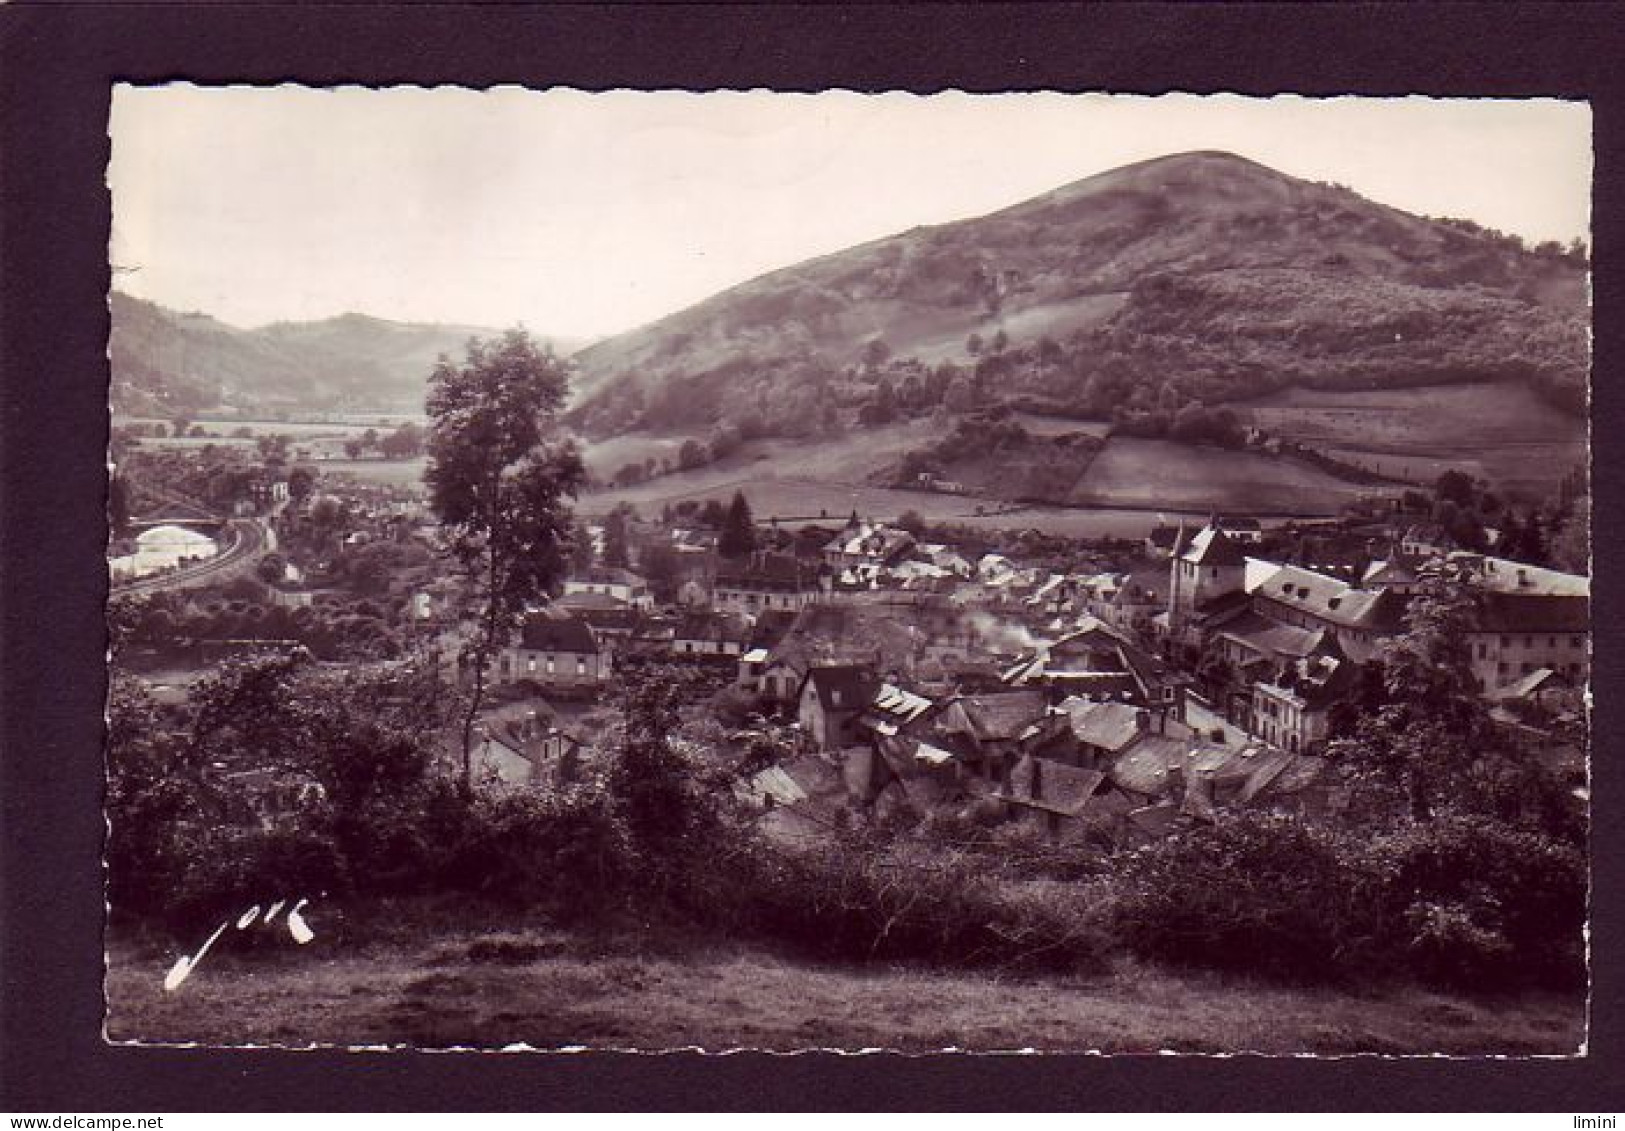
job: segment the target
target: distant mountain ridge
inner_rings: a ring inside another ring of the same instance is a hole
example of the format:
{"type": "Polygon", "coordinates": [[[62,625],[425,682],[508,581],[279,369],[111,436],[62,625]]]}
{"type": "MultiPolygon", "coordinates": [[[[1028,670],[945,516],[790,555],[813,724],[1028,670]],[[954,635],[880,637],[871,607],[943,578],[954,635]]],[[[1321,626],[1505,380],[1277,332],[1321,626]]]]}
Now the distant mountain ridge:
{"type": "MultiPolygon", "coordinates": [[[[354,312],[314,322],[282,322],[255,329],[238,329],[203,313],[182,313],[115,291],[111,296],[112,329],[110,347],[113,407],[135,415],[204,411],[421,411],[428,377],[441,353],[460,359],[469,337],[490,337],[501,332],[483,327],[394,322],[354,312]]],[[[565,340],[555,344],[561,354],[572,351],[580,343],[565,340]]]]}
{"type": "Polygon", "coordinates": [[[763,275],[651,324],[596,344],[580,352],[574,420],[598,436],[638,428],[699,431],[724,421],[744,395],[759,403],[861,402],[864,354],[976,367],[970,336],[1044,348],[1042,364],[1023,360],[994,375],[1003,390],[1030,395],[1084,416],[1112,401],[1151,405],[1161,384],[1174,383],[1180,400],[1231,401],[1293,384],[1348,388],[1507,378],[1527,380],[1583,411],[1588,360],[1585,262],[1553,244],[1536,250],[1466,221],[1426,219],[1366,200],[1346,188],[1294,178],[1232,154],[1205,151],[1158,158],[1087,178],[983,217],[905,232],[763,275]]]}

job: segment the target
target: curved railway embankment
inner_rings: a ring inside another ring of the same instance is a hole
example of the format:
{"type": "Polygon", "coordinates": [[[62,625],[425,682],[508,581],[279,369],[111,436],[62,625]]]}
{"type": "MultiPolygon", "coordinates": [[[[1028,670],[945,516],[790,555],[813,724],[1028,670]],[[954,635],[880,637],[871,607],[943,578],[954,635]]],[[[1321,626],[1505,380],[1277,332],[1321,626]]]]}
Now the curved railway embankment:
{"type": "Polygon", "coordinates": [[[229,581],[250,571],[266,548],[266,531],[259,519],[229,520],[226,526],[227,541],[218,554],[208,559],[159,574],[111,584],[110,596],[134,595],[229,581]]]}

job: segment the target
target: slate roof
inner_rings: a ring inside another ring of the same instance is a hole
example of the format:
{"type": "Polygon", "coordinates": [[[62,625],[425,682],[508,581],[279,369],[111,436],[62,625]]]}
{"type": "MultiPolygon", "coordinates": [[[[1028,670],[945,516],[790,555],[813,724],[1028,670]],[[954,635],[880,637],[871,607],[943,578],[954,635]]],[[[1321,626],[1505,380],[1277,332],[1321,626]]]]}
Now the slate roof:
{"type": "Polygon", "coordinates": [[[1566,689],[1571,686],[1565,678],[1550,668],[1539,668],[1510,683],[1489,692],[1487,698],[1498,701],[1518,700],[1527,698],[1550,687],[1566,689]]]}
{"type": "Polygon", "coordinates": [[[574,608],[572,614],[597,631],[603,631],[631,633],[639,627],[642,619],[638,611],[622,603],[621,608],[602,608],[596,607],[574,608]]]}
{"type": "Polygon", "coordinates": [[[1276,747],[1264,747],[1251,759],[1251,772],[1237,800],[1243,804],[1249,803],[1283,774],[1300,755],[1276,747]]]}
{"type": "Polygon", "coordinates": [[[1370,590],[1358,588],[1345,581],[1295,566],[1286,565],[1280,567],[1255,590],[1255,596],[1262,597],[1286,607],[1301,609],[1328,623],[1341,627],[1393,633],[1402,629],[1406,598],[1386,590],[1370,590]]]}
{"type": "Polygon", "coordinates": [[[715,586],[770,592],[798,592],[820,588],[817,571],[794,558],[778,554],[759,553],[737,562],[725,562],[718,568],[715,586]]]}
{"type": "Polygon", "coordinates": [[[1155,734],[1144,734],[1118,757],[1108,772],[1113,783],[1124,789],[1150,796],[1158,796],[1167,792],[1173,769],[1182,769],[1187,743],[1179,739],[1155,734]]]}
{"type": "Polygon", "coordinates": [[[1179,815],[1179,806],[1170,801],[1163,801],[1132,810],[1126,815],[1126,819],[1142,831],[1153,836],[1164,836],[1175,824],[1179,815]]]}
{"type": "Polygon", "coordinates": [[[1004,678],[1007,683],[1018,685],[1037,680],[1067,684],[1087,685],[1097,693],[1148,691],[1161,675],[1159,662],[1095,617],[1085,617],[1078,628],[1048,645],[1040,646],[1006,671],[1004,678]]]}
{"type": "Polygon", "coordinates": [[[1452,554],[1448,560],[1476,565],[1475,583],[1486,591],[1524,596],[1555,597],[1589,597],[1590,579],[1586,576],[1567,573],[1511,560],[1484,555],[1452,554]]]}
{"type": "Polygon", "coordinates": [[[675,629],[674,639],[697,641],[724,641],[744,644],[749,630],[740,618],[723,613],[700,611],[691,611],[682,616],[675,629]]]}
{"type": "Polygon", "coordinates": [[[1168,580],[1168,571],[1164,569],[1143,569],[1130,574],[1121,581],[1112,602],[1118,605],[1153,604],[1160,601],[1168,580]]]}
{"type": "Polygon", "coordinates": [[[1483,600],[1477,623],[1478,631],[1513,633],[1585,633],[1590,631],[1589,596],[1547,596],[1491,592],[1483,600]]]}
{"type": "Polygon", "coordinates": [[[1352,690],[1359,666],[1336,650],[1335,640],[1328,640],[1326,649],[1283,666],[1283,670],[1272,683],[1261,683],[1259,687],[1272,687],[1301,701],[1305,709],[1313,711],[1326,708],[1339,701],[1352,690]]]}
{"type": "Polygon", "coordinates": [[[822,665],[812,667],[807,671],[806,681],[811,684],[822,706],[829,711],[859,711],[872,701],[879,683],[867,668],[857,665],[822,665]]]}
{"type": "Polygon", "coordinates": [[[1187,784],[1200,780],[1218,785],[1243,785],[1253,774],[1252,758],[1247,755],[1244,749],[1208,744],[1187,747],[1185,752],[1184,771],[1187,784]]]}
{"type": "Polygon", "coordinates": [[[1027,725],[1047,714],[1047,703],[1043,690],[1033,689],[967,696],[959,700],[979,739],[998,741],[1018,738],[1027,725]]]}
{"type": "Polygon", "coordinates": [[[1372,561],[1367,567],[1362,576],[1362,584],[1375,587],[1394,584],[1413,584],[1419,580],[1418,566],[1423,559],[1395,551],[1386,559],[1372,561]]]}
{"type": "Polygon", "coordinates": [[[1076,699],[1068,699],[1060,705],[1069,715],[1072,732],[1080,742],[1114,753],[1124,750],[1141,732],[1139,721],[1139,709],[1124,703],[1104,702],[1094,703],[1076,699]]]}
{"type": "Polygon", "coordinates": [[[632,608],[628,601],[613,595],[595,592],[579,591],[560,596],[551,602],[553,607],[567,610],[577,613],[587,610],[626,610],[632,608]]]}
{"type": "Polygon", "coordinates": [[[592,630],[584,621],[567,614],[537,613],[527,617],[521,632],[522,647],[530,650],[563,653],[596,654],[599,649],[592,630]]]}
{"type": "Polygon", "coordinates": [[[1282,770],[1267,787],[1267,794],[1274,796],[1283,796],[1295,794],[1314,784],[1322,775],[1326,767],[1325,759],[1318,757],[1300,755],[1282,770]]]}
{"type": "Polygon", "coordinates": [[[1244,565],[1245,556],[1240,547],[1224,533],[1221,527],[1209,525],[1195,534],[1179,554],[1180,560],[1206,566],[1244,565]]]}
{"type": "Polygon", "coordinates": [[[1002,800],[1067,816],[1078,816],[1087,806],[1105,777],[1101,771],[1080,769],[1047,759],[1025,756],[1012,769],[1008,788],[994,794],[1002,800]]]}
{"type": "Polygon", "coordinates": [[[645,586],[647,582],[644,578],[625,568],[605,565],[596,565],[582,573],[575,574],[568,578],[568,582],[581,584],[610,585],[637,587],[645,586]]]}
{"type": "Polygon", "coordinates": [[[1259,651],[1269,658],[1300,657],[1310,654],[1324,640],[1324,630],[1313,630],[1283,623],[1255,612],[1248,612],[1225,624],[1219,632],[1220,637],[1259,651]]]}
{"type": "Polygon", "coordinates": [[[907,723],[915,721],[935,706],[932,700],[885,682],[877,690],[871,705],[871,709],[899,723],[907,723]]]}

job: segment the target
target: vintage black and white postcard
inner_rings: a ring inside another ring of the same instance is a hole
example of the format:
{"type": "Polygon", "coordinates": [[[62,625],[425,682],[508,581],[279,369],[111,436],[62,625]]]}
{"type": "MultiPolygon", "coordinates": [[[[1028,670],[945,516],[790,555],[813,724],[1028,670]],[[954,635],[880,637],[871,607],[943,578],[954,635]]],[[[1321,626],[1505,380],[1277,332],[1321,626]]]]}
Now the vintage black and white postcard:
{"type": "Polygon", "coordinates": [[[111,430],[106,1038],[119,1043],[308,1047],[858,1050],[1572,1056],[1586,1051],[1590,692],[1590,108],[1579,100],[876,93],[119,85],[111,115],[111,430]]]}

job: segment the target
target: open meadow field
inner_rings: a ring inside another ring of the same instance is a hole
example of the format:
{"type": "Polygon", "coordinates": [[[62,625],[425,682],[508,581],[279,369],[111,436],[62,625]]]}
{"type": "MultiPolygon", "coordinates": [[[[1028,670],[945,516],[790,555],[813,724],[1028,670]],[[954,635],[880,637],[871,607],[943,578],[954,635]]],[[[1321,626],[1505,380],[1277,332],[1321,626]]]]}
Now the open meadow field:
{"type": "Polygon", "coordinates": [[[975,514],[978,505],[991,512],[999,505],[963,496],[845,484],[774,474],[764,457],[759,467],[710,468],[668,476],[631,488],[596,492],[582,498],[577,509],[592,515],[604,515],[620,502],[629,502],[644,513],[658,513],[664,505],[711,499],[727,502],[737,490],[745,494],[756,519],[845,520],[853,510],[864,516],[893,518],[912,508],[930,521],[957,521],[975,514]]]}
{"type": "Polygon", "coordinates": [[[1236,405],[1267,431],[1317,448],[1380,473],[1421,483],[1432,482],[1443,471],[1455,467],[1503,486],[1545,493],[1586,456],[1586,423],[1559,410],[1521,383],[1499,382],[1366,391],[1339,391],[1292,388],[1236,405]]]}
{"type": "Polygon", "coordinates": [[[1074,490],[1072,500],[1081,505],[1107,505],[1219,511],[1240,514],[1273,514],[1311,516],[1335,513],[1342,504],[1374,492],[1371,486],[1347,482],[1300,461],[1162,440],[1116,437],[1109,440],[1074,490]]]}
{"type": "Polygon", "coordinates": [[[360,460],[334,459],[313,461],[311,465],[324,474],[343,474],[353,476],[362,481],[410,487],[420,487],[427,459],[421,456],[405,460],[365,459],[360,460]]]}
{"type": "MultiPolygon", "coordinates": [[[[390,430],[410,421],[424,427],[425,418],[420,414],[366,414],[337,421],[292,421],[224,419],[205,416],[187,417],[189,422],[201,426],[216,440],[231,438],[233,433],[247,428],[251,439],[261,435],[286,435],[297,441],[315,438],[348,438],[361,436],[369,427],[379,431],[390,430]]],[[[168,428],[173,418],[130,416],[118,415],[112,420],[115,426],[134,424],[161,424],[168,428]]]]}
{"type": "MultiPolygon", "coordinates": [[[[928,420],[918,420],[820,441],[761,440],[745,445],[738,454],[702,468],[666,475],[629,487],[595,492],[582,500],[581,510],[599,516],[624,501],[647,513],[686,501],[727,500],[737,490],[745,493],[758,520],[844,518],[854,510],[866,516],[892,517],[913,509],[930,521],[950,521],[994,528],[1035,528],[1063,535],[1138,537],[1180,512],[1201,517],[1215,510],[1241,514],[1317,517],[1335,513],[1341,504],[1372,491],[1368,486],[1349,483],[1298,461],[1162,441],[1122,438],[1110,440],[1077,487],[1075,507],[1014,505],[978,497],[872,486],[873,479],[891,468],[904,452],[940,439],[941,427],[928,420]]],[[[1084,432],[1102,435],[1105,425],[1023,415],[1020,421],[1034,433],[1084,432]]],[[[620,437],[602,447],[625,453],[668,441],[649,437],[620,437]]]]}
{"type": "Polygon", "coordinates": [[[1583,1041],[1583,1001],[1553,994],[1487,1001],[1404,987],[1357,992],[1298,988],[1121,963],[1097,977],[1033,979],[891,967],[817,966],[749,948],[720,946],[662,954],[632,940],[590,939],[541,927],[486,933],[470,930],[425,941],[356,945],[330,939],[313,912],[314,943],[212,954],[174,994],[161,984],[175,953],[115,940],[109,946],[107,1035],[115,1041],[223,1044],[473,1046],[636,1048],[888,1049],[925,1053],[942,1049],[1152,1052],[1570,1054],[1583,1041]]]}

